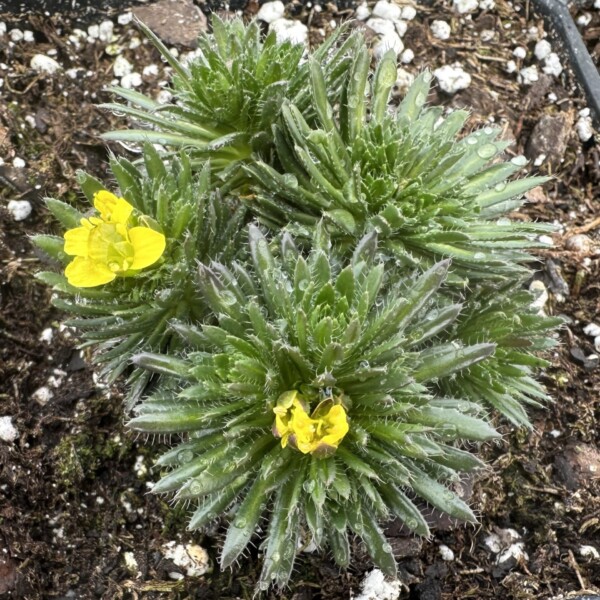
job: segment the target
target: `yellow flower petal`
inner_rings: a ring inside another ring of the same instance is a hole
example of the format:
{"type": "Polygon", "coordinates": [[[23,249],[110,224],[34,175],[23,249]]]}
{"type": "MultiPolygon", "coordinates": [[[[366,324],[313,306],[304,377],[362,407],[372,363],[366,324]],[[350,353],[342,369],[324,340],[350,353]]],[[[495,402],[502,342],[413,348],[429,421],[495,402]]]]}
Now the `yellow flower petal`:
{"type": "Polygon", "coordinates": [[[133,270],[139,270],[151,265],[157,261],[162,255],[166,246],[165,235],[146,227],[135,227],[129,230],[129,238],[134,250],[133,263],[129,266],[133,270]]]}
{"type": "Polygon", "coordinates": [[[65,268],[65,274],[69,283],[74,286],[83,288],[94,287],[108,283],[117,277],[106,265],[95,262],[87,258],[77,257],[65,268]]]}
{"type": "Polygon", "coordinates": [[[118,197],[111,193],[105,190],[101,190],[94,195],[94,206],[100,213],[103,220],[107,222],[126,224],[134,208],[123,198],[118,197]]]}
{"type": "Polygon", "coordinates": [[[64,234],[65,243],[64,248],[64,252],[69,255],[83,257],[87,257],[88,255],[90,228],[86,226],[82,226],[66,231],[64,234]]]}

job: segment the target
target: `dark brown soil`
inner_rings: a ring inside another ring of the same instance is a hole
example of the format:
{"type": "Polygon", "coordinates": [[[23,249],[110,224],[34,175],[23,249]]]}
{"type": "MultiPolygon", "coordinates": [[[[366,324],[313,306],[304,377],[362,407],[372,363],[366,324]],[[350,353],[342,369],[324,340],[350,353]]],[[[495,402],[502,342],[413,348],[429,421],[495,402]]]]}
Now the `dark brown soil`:
{"type": "MultiPolygon", "coordinates": [[[[102,88],[111,81],[114,56],[106,55],[103,44],[82,42],[78,51],[67,40],[76,25],[64,17],[43,18],[39,15],[2,18],[10,29],[32,30],[36,41],[10,43],[0,36],[0,155],[5,161],[0,167],[0,417],[9,416],[20,435],[14,443],[0,442],[0,596],[33,600],[49,598],[216,598],[251,598],[261,560],[254,550],[232,571],[174,581],[168,574],[179,569],[161,556],[161,546],[170,540],[193,541],[205,547],[216,565],[220,530],[191,535],[185,531],[185,517],[147,492],[152,458],[161,448],[133,437],[124,428],[119,389],[106,389],[96,379],[77,348],[75,333],[61,325],[66,317],[50,307],[50,292],[33,278],[46,260],[30,246],[28,235],[55,228],[40,199],[46,195],[77,201],[76,169],[82,168],[105,179],[108,148],[96,137],[118,123],[94,105],[109,98],[102,88]],[[29,66],[32,54],[53,50],[65,70],[52,76],[38,74],[29,66]],[[29,218],[16,223],[6,207],[9,200],[28,199],[34,208],[29,218]],[[134,554],[138,569],[127,570],[125,552],[134,554]],[[48,327],[53,333],[50,343],[39,339],[48,327]],[[25,160],[25,168],[13,167],[15,156],[25,160]]],[[[472,20],[458,19],[442,1],[420,6],[403,40],[416,54],[410,72],[460,61],[473,77],[472,86],[452,97],[437,92],[431,102],[472,108],[471,127],[495,120],[516,143],[510,153],[549,156],[539,169],[530,163],[528,172],[551,172],[556,178],[530,195],[531,204],[517,218],[557,222],[556,248],[540,253],[538,277],[550,289],[548,311],[568,318],[544,380],[556,401],[546,409],[533,412],[534,431],[516,430],[500,422],[503,441],[480,448],[491,468],[476,481],[471,501],[482,517],[478,528],[442,524],[430,541],[395,536],[393,542],[404,585],[401,597],[424,600],[476,598],[524,599],[590,597],[600,592],[600,559],[582,553],[581,546],[600,547],[600,372],[592,338],[582,330],[590,323],[600,324],[600,167],[597,141],[581,142],[573,125],[585,103],[568,70],[558,78],[544,76],[531,87],[522,86],[504,69],[516,45],[528,48],[526,63],[537,63],[527,29],[544,27],[527,2],[498,1],[491,12],[477,11],[472,20]],[[506,529],[515,529],[526,555],[499,563],[485,541],[494,532],[505,549],[512,544],[506,529]],[[437,17],[452,22],[453,34],[447,42],[432,38],[428,24],[437,17]],[[544,117],[552,119],[547,148],[538,140],[544,117]],[[479,35],[484,30],[495,30],[494,40],[482,47],[479,35]],[[455,560],[441,559],[440,543],[453,549],[455,560]]],[[[301,600],[343,599],[358,593],[362,577],[371,565],[358,547],[350,572],[340,573],[326,555],[303,554],[288,590],[268,597],[301,600]]],[[[137,33],[132,25],[114,26],[122,52],[140,73],[144,65],[157,64],[158,75],[145,75],[142,90],[155,94],[166,77],[158,56],[144,43],[133,49],[128,46],[137,33]]],[[[331,24],[353,16],[352,3],[329,3],[320,11],[297,4],[288,5],[289,14],[310,23],[312,40],[319,40],[331,30],[331,24]]],[[[583,34],[592,52],[600,47],[600,12],[590,8],[593,18],[583,34]]],[[[258,11],[256,0],[246,4],[247,16],[258,11]]]]}

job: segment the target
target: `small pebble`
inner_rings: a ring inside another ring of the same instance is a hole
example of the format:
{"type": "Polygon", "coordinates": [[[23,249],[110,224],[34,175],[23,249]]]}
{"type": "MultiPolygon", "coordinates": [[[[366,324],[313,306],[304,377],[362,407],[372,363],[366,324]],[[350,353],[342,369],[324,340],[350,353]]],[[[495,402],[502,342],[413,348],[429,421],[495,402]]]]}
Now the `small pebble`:
{"type": "Polygon", "coordinates": [[[210,559],[206,550],[200,546],[193,544],[178,544],[174,541],[170,541],[162,546],[163,555],[177,566],[185,570],[187,577],[198,577],[210,571],[210,559]]]}
{"type": "Polygon", "coordinates": [[[0,417],[0,440],[8,443],[12,443],[19,437],[19,433],[12,423],[12,417],[8,416],[0,417]]]}
{"type": "Polygon", "coordinates": [[[31,58],[30,65],[36,72],[40,73],[44,73],[53,74],[62,69],[62,66],[54,59],[44,54],[36,54],[31,58]]]}
{"type": "Polygon", "coordinates": [[[526,49],[520,46],[518,46],[513,50],[513,54],[516,58],[521,59],[525,59],[527,54],[527,53],[526,49]]]}
{"type": "Polygon", "coordinates": [[[517,78],[519,82],[524,85],[531,85],[539,80],[539,73],[535,65],[531,65],[520,70],[517,78]]]}
{"type": "Polygon", "coordinates": [[[98,33],[98,39],[102,42],[106,43],[110,43],[112,40],[114,26],[113,22],[109,20],[106,20],[99,24],[98,33]]]}
{"type": "Polygon", "coordinates": [[[583,330],[585,334],[589,336],[594,337],[600,336],[600,326],[594,323],[589,323],[589,324],[585,326],[583,330]]]}
{"type": "Polygon", "coordinates": [[[283,19],[283,18],[275,21],[270,24],[270,30],[275,31],[277,39],[280,43],[285,41],[289,41],[294,44],[306,44],[308,40],[308,30],[307,26],[300,22],[295,20],[283,19]]]}
{"type": "Polygon", "coordinates": [[[355,596],[353,600],[397,600],[400,596],[402,585],[400,580],[388,580],[380,569],[375,568],[365,576],[361,584],[361,590],[359,595],[355,596]]]}
{"type": "Polygon", "coordinates": [[[544,60],[544,65],[543,70],[545,74],[557,77],[562,73],[563,67],[560,61],[558,54],[551,52],[544,60]]]}
{"type": "Polygon", "coordinates": [[[406,21],[398,20],[394,22],[395,30],[400,37],[404,36],[407,30],[407,25],[406,21]]]}
{"type": "Polygon", "coordinates": [[[280,0],[276,0],[271,2],[267,2],[261,6],[257,14],[258,19],[270,24],[277,20],[283,18],[285,11],[285,6],[280,0]]]}
{"type": "Polygon", "coordinates": [[[23,41],[28,42],[26,43],[31,43],[35,42],[35,39],[33,31],[27,30],[26,29],[23,33],[23,41]]]}
{"type": "Polygon", "coordinates": [[[23,40],[24,35],[22,31],[18,29],[13,29],[9,32],[9,36],[12,42],[19,42],[23,40]]]}
{"type": "Polygon", "coordinates": [[[585,27],[590,24],[590,23],[592,19],[592,15],[589,13],[583,13],[582,15],[578,16],[576,21],[579,26],[585,27]]]}
{"type": "Polygon", "coordinates": [[[6,36],[7,28],[6,23],[1,21],[0,22],[0,37],[3,37],[5,34],[6,36]]]}
{"type": "Polygon", "coordinates": [[[579,118],[575,125],[576,130],[580,140],[585,143],[591,139],[594,136],[592,119],[590,115],[589,107],[579,111],[579,118]]]}
{"type": "Polygon", "coordinates": [[[159,72],[158,66],[155,64],[151,64],[144,67],[142,73],[143,76],[148,77],[153,76],[157,76],[159,72]]]}
{"type": "Polygon", "coordinates": [[[7,208],[15,221],[22,221],[26,219],[30,215],[32,211],[32,207],[30,202],[26,200],[12,200],[8,202],[7,208]]]}
{"type": "Polygon", "coordinates": [[[26,164],[25,160],[19,157],[15,157],[12,162],[14,168],[23,168],[27,165],[26,164]]]}
{"type": "Polygon", "coordinates": [[[399,5],[392,3],[387,0],[378,0],[375,5],[373,9],[372,13],[375,17],[379,17],[388,20],[393,21],[397,20],[401,18],[402,9],[399,5]]]}
{"type": "Polygon", "coordinates": [[[133,65],[123,56],[117,56],[113,65],[113,72],[115,76],[120,78],[133,72],[133,65]]]}
{"type": "Polygon", "coordinates": [[[52,327],[50,327],[43,330],[40,335],[39,340],[48,344],[52,342],[54,331],[52,327]]]}
{"type": "Polygon", "coordinates": [[[549,298],[548,290],[543,282],[539,280],[535,280],[530,283],[529,289],[530,293],[534,296],[534,300],[531,304],[531,308],[536,310],[539,314],[543,313],[544,309],[549,298]]]}
{"type": "Polygon", "coordinates": [[[455,556],[453,550],[446,545],[442,544],[439,547],[439,552],[442,559],[442,560],[447,561],[449,562],[454,560],[455,556]]]}
{"type": "Polygon", "coordinates": [[[417,13],[416,9],[412,6],[408,5],[403,7],[401,13],[401,19],[408,21],[412,20],[416,17],[417,13]]]}
{"type": "Polygon", "coordinates": [[[446,40],[450,38],[451,33],[451,29],[450,25],[446,21],[440,20],[435,20],[431,23],[430,27],[433,37],[442,40],[446,40]]]}
{"type": "Polygon", "coordinates": [[[414,59],[414,51],[409,48],[407,48],[401,53],[400,58],[400,62],[404,64],[408,64],[412,62],[414,59]]]}
{"type": "Polygon", "coordinates": [[[124,88],[129,89],[141,86],[142,84],[142,78],[140,74],[136,72],[132,72],[123,76],[120,81],[120,85],[124,88]]]}
{"type": "Polygon", "coordinates": [[[453,65],[446,65],[435,70],[434,73],[440,87],[443,91],[451,95],[460,90],[468,88],[471,83],[471,76],[466,72],[464,70],[460,64],[456,63],[453,65]]]}
{"type": "Polygon", "coordinates": [[[551,44],[547,40],[543,39],[536,43],[534,50],[534,53],[537,59],[541,61],[548,57],[552,51],[551,44]]]}
{"type": "Polygon", "coordinates": [[[600,554],[598,550],[594,546],[588,545],[582,545],[579,549],[579,553],[582,557],[587,558],[591,558],[595,560],[600,560],[600,554]]]}
{"type": "Polygon", "coordinates": [[[47,404],[54,396],[53,392],[46,386],[42,386],[35,391],[32,395],[32,398],[40,404],[43,405],[47,404]]]}
{"type": "Polygon", "coordinates": [[[495,6],[495,0],[479,0],[479,9],[483,11],[485,11],[492,10],[495,6]]]}
{"type": "Polygon", "coordinates": [[[478,9],[479,3],[478,5],[478,0],[453,0],[453,6],[454,10],[460,14],[466,14],[471,13],[478,9]]]}
{"type": "Polygon", "coordinates": [[[510,74],[516,72],[518,67],[517,66],[516,62],[513,60],[508,60],[505,66],[505,71],[510,74]]]}
{"type": "Polygon", "coordinates": [[[480,38],[482,42],[489,42],[493,40],[496,32],[494,30],[487,29],[483,30],[482,30],[480,34],[480,38]]]}
{"type": "Polygon", "coordinates": [[[364,21],[364,20],[368,19],[371,14],[371,12],[366,3],[364,3],[357,7],[355,14],[355,18],[358,20],[364,21]]]}
{"type": "Polygon", "coordinates": [[[126,25],[130,23],[132,21],[133,17],[133,13],[129,12],[121,14],[117,17],[117,20],[118,24],[122,25],[126,25]]]}

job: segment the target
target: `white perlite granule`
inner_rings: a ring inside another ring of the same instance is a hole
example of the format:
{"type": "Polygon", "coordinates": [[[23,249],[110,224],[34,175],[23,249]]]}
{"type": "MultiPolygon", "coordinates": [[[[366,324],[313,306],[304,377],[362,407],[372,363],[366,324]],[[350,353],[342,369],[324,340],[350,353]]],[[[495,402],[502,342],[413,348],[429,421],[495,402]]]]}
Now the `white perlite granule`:
{"type": "Polygon", "coordinates": [[[402,585],[401,580],[395,580],[387,581],[382,571],[378,569],[374,569],[367,574],[363,580],[360,594],[353,599],[356,600],[396,600],[399,598],[402,585]]]}
{"type": "Polygon", "coordinates": [[[450,25],[446,21],[440,20],[435,20],[431,23],[430,27],[433,37],[442,40],[448,40],[451,34],[451,29],[450,25]]]}
{"type": "Polygon", "coordinates": [[[15,221],[23,221],[30,215],[32,211],[32,207],[30,202],[26,200],[12,200],[8,202],[7,208],[10,213],[15,221]]]}
{"type": "Polygon", "coordinates": [[[451,95],[460,90],[468,88],[471,83],[471,78],[469,74],[465,72],[461,65],[457,63],[453,65],[446,65],[435,70],[434,73],[440,87],[443,91],[451,95]]]}
{"type": "Polygon", "coordinates": [[[0,417],[0,440],[8,443],[12,443],[19,437],[19,433],[12,423],[12,417],[8,416],[0,417]]]}

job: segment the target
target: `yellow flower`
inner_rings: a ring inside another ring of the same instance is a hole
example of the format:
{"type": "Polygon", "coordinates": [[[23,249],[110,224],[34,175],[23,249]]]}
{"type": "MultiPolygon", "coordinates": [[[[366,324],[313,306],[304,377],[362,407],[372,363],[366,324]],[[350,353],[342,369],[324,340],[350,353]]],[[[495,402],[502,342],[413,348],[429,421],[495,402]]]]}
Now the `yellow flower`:
{"type": "Polygon", "coordinates": [[[145,226],[128,227],[128,223],[134,208],[125,200],[107,191],[103,190],[96,193],[94,197],[94,205],[101,216],[81,219],[81,226],[64,232],[65,243],[64,248],[65,253],[76,258],[64,269],[69,284],[78,287],[93,287],[109,283],[118,276],[130,276],[155,263],[163,254],[166,244],[165,235],[145,226]]]}
{"type": "Polygon", "coordinates": [[[319,456],[326,456],[332,454],[339,445],[349,429],[346,412],[343,406],[335,403],[334,399],[329,398],[320,403],[310,416],[307,411],[308,407],[297,391],[290,391],[282,394],[273,410],[276,416],[273,430],[275,435],[281,438],[281,444],[284,449],[288,445],[305,454],[310,453],[319,456]]]}

